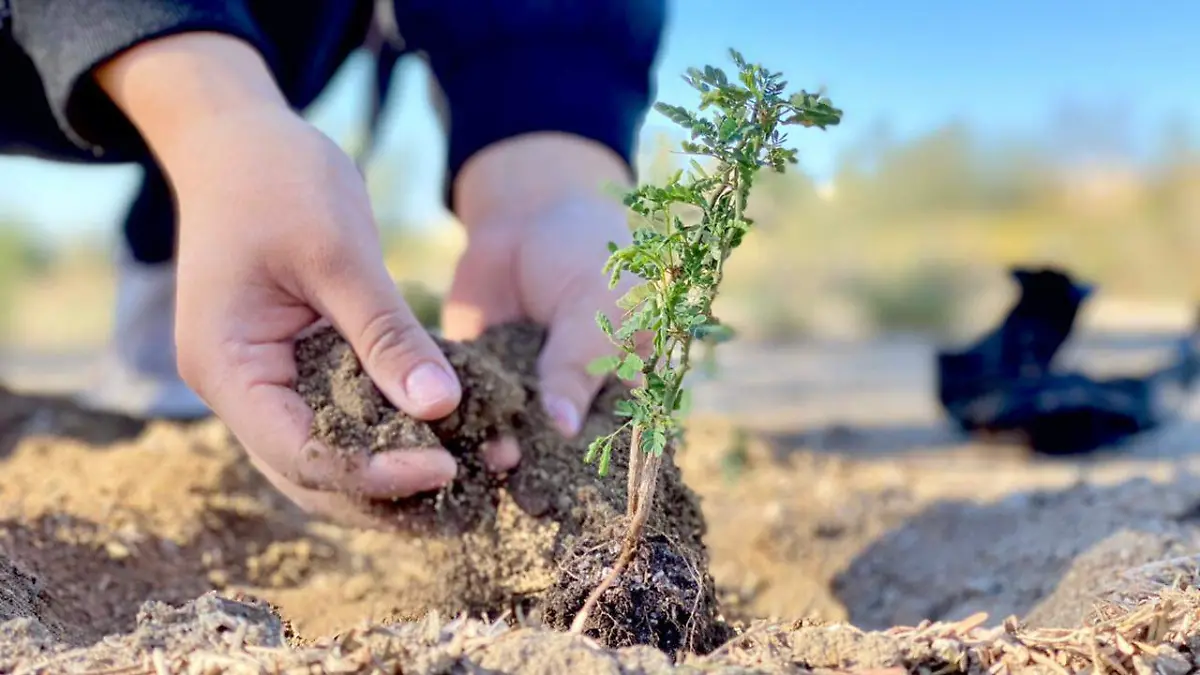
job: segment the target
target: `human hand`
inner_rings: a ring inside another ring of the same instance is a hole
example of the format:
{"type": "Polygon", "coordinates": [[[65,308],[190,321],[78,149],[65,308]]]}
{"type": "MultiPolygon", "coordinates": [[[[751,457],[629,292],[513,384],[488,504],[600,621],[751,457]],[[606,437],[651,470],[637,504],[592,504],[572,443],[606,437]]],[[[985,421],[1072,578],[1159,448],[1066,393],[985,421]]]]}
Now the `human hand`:
{"type": "Polygon", "coordinates": [[[596,358],[617,352],[595,323],[596,311],[603,311],[619,326],[622,312],[615,303],[634,280],[626,280],[612,290],[602,269],[609,255],[608,242],[626,245],[630,239],[626,210],[618,200],[604,194],[605,184],[626,185],[630,179],[625,164],[609,151],[587,141],[555,134],[537,134],[500,143],[481,152],[464,167],[456,187],[456,209],[469,234],[444,306],[443,327],[448,338],[471,339],[492,325],[520,319],[532,320],[550,329],[539,363],[544,405],[565,435],[575,436],[603,380],[587,372],[587,366],[596,358]]]}
{"type": "Polygon", "coordinates": [[[462,390],[446,359],[409,310],[385,268],[365,186],[352,161],[337,146],[288,109],[260,58],[248,46],[227,37],[194,34],[169,38],[134,48],[97,74],[102,85],[142,131],[170,177],[179,204],[179,239],[176,338],[180,374],[240,439],[254,463],[276,487],[304,508],[349,524],[378,525],[359,508],[358,496],[387,500],[438,488],[455,478],[457,463],[443,448],[346,457],[309,438],[312,412],[292,388],[297,376],[293,338],[324,317],[349,341],[373,381],[395,406],[419,419],[443,418],[459,404],[462,390]]]}

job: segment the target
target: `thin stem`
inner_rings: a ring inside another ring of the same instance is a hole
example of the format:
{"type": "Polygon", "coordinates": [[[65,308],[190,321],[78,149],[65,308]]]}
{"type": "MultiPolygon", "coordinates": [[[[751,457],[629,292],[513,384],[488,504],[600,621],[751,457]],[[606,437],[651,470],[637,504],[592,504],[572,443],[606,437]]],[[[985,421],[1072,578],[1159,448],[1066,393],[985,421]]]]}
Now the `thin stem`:
{"type": "Polygon", "coordinates": [[[672,348],[680,348],[680,363],[674,370],[676,376],[672,378],[672,385],[665,397],[665,409],[664,414],[669,415],[673,412],[676,402],[683,388],[684,379],[691,366],[690,358],[692,342],[689,335],[689,339],[676,340],[672,348]]]}
{"type": "Polygon", "coordinates": [[[643,476],[639,486],[638,507],[633,514],[633,519],[627,535],[627,541],[631,546],[636,547],[653,506],[658,477],[663,455],[655,453],[646,456],[643,476]]]}
{"type": "Polygon", "coordinates": [[[640,447],[642,430],[641,425],[634,425],[631,432],[629,455],[629,465],[627,477],[627,501],[626,514],[634,514],[638,507],[638,487],[643,469],[643,454],[640,447]]]}
{"type": "MultiPolygon", "coordinates": [[[[706,296],[707,303],[705,309],[705,314],[711,314],[711,309],[717,295],[720,285],[723,280],[724,269],[724,262],[729,251],[727,242],[722,242],[721,257],[717,260],[712,287],[712,292],[706,296]]],[[[730,189],[734,191],[735,199],[734,214],[736,219],[739,223],[744,219],[745,207],[744,200],[740,189],[742,177],[736,167],[732,171],[733,176],[731,180],[730,189]]]]}

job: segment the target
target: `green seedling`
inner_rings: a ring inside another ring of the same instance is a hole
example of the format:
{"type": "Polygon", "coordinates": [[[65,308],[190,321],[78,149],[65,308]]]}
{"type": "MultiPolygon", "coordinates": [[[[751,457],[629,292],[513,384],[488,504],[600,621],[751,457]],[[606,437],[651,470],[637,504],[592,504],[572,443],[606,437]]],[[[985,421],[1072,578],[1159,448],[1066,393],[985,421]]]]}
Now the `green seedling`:
{"type": "Polygon", "coordinates": [[[689,170],[679,170],[662,185],[644,185],[624,196],[624,203],[637,217],[630,246],[610,245],[610,256],[604,268],[614,288],[625,274],[640,279],[618,302],[625,315],[617,329],[602,312],[596,316],[599,326],[618,348],[618,354],[593,362],[590,371],[638,381],[628,400],[621,402],[616,412],[627,421],[613,433],[596,439],[589,445],[584,461],[596,464],[602,476],[609,471],[615,438],[627,431],[630,435],[627,512],[628,524],[621,554],[611,572],[593,592],[573,622],[572,630],[580,632],[591,610],[632,559],[650,512],[663,454],[668,446],[681,440],[681,419],[689,400],[684,384],[698,343],[716,345],[733,337],[732,330],[713,315],[713,306],[724,276],[727,260],[754,225],[745,212],[755,177],[763,168],[783,173],[788,165],[797,164],[797,150],[786,148],[785,126],[825,128],[839,124],[843,113],[820,93],[788,93],[781,74],[747,62],[735,49],[729,53],[739,72],[732,79],[719,67],[690,68],[683,79],[701,95],[698,111],[658,102],[654,109],[690,133],[690,139],[681,143],[681,151],[691,158],[689,170]]]}

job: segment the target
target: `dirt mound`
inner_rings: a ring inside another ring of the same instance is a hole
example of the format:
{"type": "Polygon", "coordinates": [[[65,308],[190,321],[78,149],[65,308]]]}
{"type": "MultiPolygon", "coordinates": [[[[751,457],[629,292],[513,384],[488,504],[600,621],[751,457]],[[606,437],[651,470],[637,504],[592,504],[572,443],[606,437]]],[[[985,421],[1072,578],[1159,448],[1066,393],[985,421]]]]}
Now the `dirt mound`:
{"type": "Polygon", "coordinates": [[[1188,479],[1165,484],[1139,478],[1112,488],[1085,484],[1063,490],[1018,494],[992,503],[974,504],[950,501],[933,504],[870,545],[836,578],[833,589],[850,609],[850,617],[857,625],[875,629],[914,623],[927,618],[954,621],[984,610],[996,616],[1018,615],[1039,626],[1075,626],[1088,611],[1104,575],[1160,559],[1176,556],[1200,547],[1200,529],[1176,516],[1200,501],[1200,486],[1188,479]],[[915,558],[924,561],[921,565],[905,564],[915,558]]]}
{"type": "MultiPolygon", "coordinates": [[[[833,456],[795,442],[768,444],[761,435],[738,436],[725,423],[691,420],[688,449],[668,464],[654,527],[639,564],[606,600],[611,642],[681,643],[693,625],[697,571],[711,554],[723,615],[750,623],[742,635],[703,657],[644,647],[601,649],[594,641],[558,632],[617,550],[609,533],[623,507],[622,454],[604,481],[580,461],[583,440],[615,426],[602,412],[623,391],[608,387],[578,444],[562,443],[534,406],[504,421],[521,438],[527,461],[506,480],[451,486],[446,494],[472,497],[475,512],[402,505],[379,505],[428,516],[429,534],[419,537],[344,529],[308,519],[265,484],[221,423],[152,424],[80,411],[64,400],[0,394],[0,434],[6,454],[0,464],[0,672],[388,672],[403,664],[405,672],[793,673],[877,669],[984,672],[1003,663],[1009,672],[1077,670],[1176,673],[1192,661],[1200,616],[1194,553],[1200,543],[1200,481],[1181,464],[1100,461],[1088,472],[1071,463],[1018,460],[995,453],[929,453],[903,457],[833,456]],[[476,610],[470,618],[445,622],[463,609],[476,610]],[[1010,612],[1028,618],[1026,624],[1003,620],[1010,612]],[[796,619],[814,614],[831,623],[796,619]]],[[[455,362],[519,383],[523,402],[531,400],[540,333],[473,342],[455,362]]]]}
{"type": "MultiPolygon", "coordinates": [[[[564,439],[538,403],[537,358],[545,339],[545,331],[527,323],[492,328],[470,343],[440,343],[464,386],[460,409],[445,419],[427,424],[397,412],[374,386],[346,342],[330,328],[309,336],[296,345],[301,377],[297,387],[315,412],[314,435],[341,453],[359,453],[443,445],[460,460],[460,474],[452,483],[436,493],[387,502],[370,502],[375,513],[400,519],[406,528],[423,534],[421,544],[445,552],[436,565],[442,586],[426,605],[449,614],[464,611],[494,615],[507,612],[540,617],[553,627],[566,628],[619,553],[626,488],[624,460],[615,460],[606,478],[581,461],[588,441],[622,426],[613,409],[628,389],[611,380],[597,398],[583,432],[574,442],[564,439]],[[523,451],[522,462],[506,480],[488,473],[478,451],[481,443],[502,433],[513,434],[523,451]]],[[[651,644],[667,651],[712,649],[729,634],[717,617],[715,595],[703,541],[704,523],[696,496],[684,484],[676,465],[668,460],[663,472],[645,546],[617,587],[607,592],[586,633],[611,647],[651,644]]],[[[628,454],[618,448],[613,455],[623,458],[628,454]]],[[[628,433],[620,441],[627,448],[628,433]]]]}
{"type": "MultiPolygon", "coordinates": [[[[1195,635],[1196,616],[1200,616],[1200,590],[1173,588],[1158,584],[1136,602],[1112,602],[1105,616],[1079,629],[1025,629],[1012,620],[989,628],[980,615],[957,623],[930,623],[869,633],[846,624],[758,624],[708,655],[684,655],[674,663],[664,653],[643,646],[606,651],[585,638],[544,629],[462,619],[444,623],[434,616],[415,622],[367,626],[305,646],[287,646],[286,626],[263,603],[250,599],[235,601],[209,594],[175,609],[151,602],[141,609],[135,630],[86,648],[67,649],[34,636],[18,636],[6,649],[25,652],[18,672],[145,672],[256,673],[260,672],[353,673],[398,672],[421,674],[472,672],[531,674],[576,672],[651,675],[675,673],[805,673],[899,675],[909,672],[982,673],[1013,672],[1048,673],[1078,672],[1157,673],[1183,675],[1200,666],[1200,640],[1195,635]]],[[[13,668],[17,661],[7,661],[0,667],[13,668]]],[[[1194,580],[1194,560],[1188,568],[1194,580]]]]}
{"type": "Polygon", "coordinates": [[[145,428],[145,422],[118,415],[94,412],[82,409],[71,401],[60,397],[18,395],[0,384],[0,457],[7,457],[19,443],[29,437],[49,434],[58,437],[73,438],[99,446],[103,446],[120,440],[132,438],[145,428]]]}

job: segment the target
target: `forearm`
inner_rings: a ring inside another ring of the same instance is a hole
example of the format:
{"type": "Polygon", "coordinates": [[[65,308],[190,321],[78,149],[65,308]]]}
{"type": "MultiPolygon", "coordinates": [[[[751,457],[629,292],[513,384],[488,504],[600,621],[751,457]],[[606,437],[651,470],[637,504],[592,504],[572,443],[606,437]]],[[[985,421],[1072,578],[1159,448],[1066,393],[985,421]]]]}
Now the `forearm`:
{"type": "Polygon", "coordinates": [[[653,69],[665,23],[665,0],[597,0],[585,3],[547,2],[532,0],[445,0],[439,2],[396,0],[397,14],[411,48],[427,52],[433,71],[445,94],[449,121],[448,167],[451,191],[450,206],[464,222],[477,219],[477,207],[526,199],[535,202],[564,189],[602,188],[601,182],[630,182],[638,131],[653,98],[653,69]]]}
{"type": "Polygon", "coordinates": [[[136,127],[168,173],[172,173],[196,148],[189,148],[189,138],[200,135],[213,124],[224,123],[235,116],[289,113],[288,105],[275,83],[265,62],[255,49],[237,38],[215,33],[194,32],[148,41],[123,52],[96,69],[95,77],[99,85],[136,127]]]}
{"type": "Polygon", "coordinates": [[[534,133],[496,143],[473,155],[456,177],[453,210],[468,230],[490,218],[503,217],[521,219],[555,202],[572,196],[602,193],[610,186],[628,187],[632,179],[627,162],[607,146],[581,137],[559,133],[534,133]]]}

